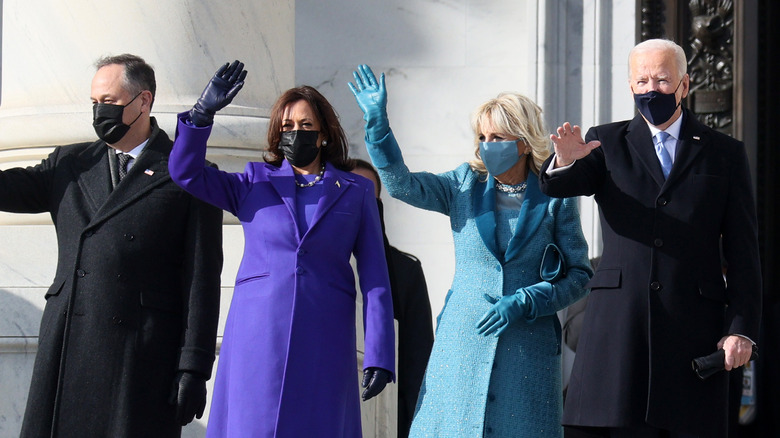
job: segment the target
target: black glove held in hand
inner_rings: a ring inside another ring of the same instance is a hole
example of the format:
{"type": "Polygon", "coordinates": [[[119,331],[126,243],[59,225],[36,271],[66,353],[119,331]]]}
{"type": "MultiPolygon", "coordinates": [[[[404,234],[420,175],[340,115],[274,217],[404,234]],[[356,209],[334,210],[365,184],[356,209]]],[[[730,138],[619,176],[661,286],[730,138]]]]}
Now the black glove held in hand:
{"type": "Polygon", "coordinates": [[[377,395],[383,390],[387,383],[392,380],[392,373],[384,369],[375,367],[366,368],[363,375],[362,386],[365,390],[362,394],[362,400],[366,401],[377,395]]]}
{"type": "Polygon", "coordinates": [[[190,118],[195,126],[200,127],[204,127],[212,124],[215,113],[229,104],[243,86],[247,73],[244,69],[244,64],[237,60],[229,65],[226,63],[217,71],[204,90],[202,94],[190,112],[190,118]]]}
{"type": "Polygon", "coordinates": [[[177,406],[176,413],[176,418],[178,423],[183,426],[190,423],[196,415],[199,420],[202,416],[206,405],[206,379],[195,373],[185,371],[181,371],[177,373],[169,399],[169,403],[177,406]]]}

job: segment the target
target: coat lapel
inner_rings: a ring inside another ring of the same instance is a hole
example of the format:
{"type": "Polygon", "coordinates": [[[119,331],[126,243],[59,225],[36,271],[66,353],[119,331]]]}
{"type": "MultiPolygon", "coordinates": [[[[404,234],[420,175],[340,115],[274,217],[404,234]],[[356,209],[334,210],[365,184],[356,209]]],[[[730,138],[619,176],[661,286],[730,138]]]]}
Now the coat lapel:
{"type": "Polygon", "coordinates": [[[318,222],[332,207],[337,201],[348,189],[353,183],[342,177],[330,163],[326,163],[325,172],[323,176],[323,191],[309,229],[310,230],[315,227],[318,222]]]}
{"type": "Polygon", "coordinates": [[[503,258],[499,253],[496,241],[496,217],[495,213],[496,207],[496,198],[494,178],[487,176],[487,181],[483,182],[478,179],[474,186],[473,193],[473,208],[476,226],[481,237],[486,246],[493,255],[499,260],[503,260],[503,258]]]}
{"type": "Polygon", "coordinates": [[[636,157],[660,188],[667,182],[664,178],[662,169],[657,155],[655,151],[651,134],[646,122],[641,115],[638,115],[630,122],[626,136],[628,146],[636,157]]]}
{"type": "Polygon", "coordinates": [[[540,191],[537,175],[532,172],[529,172],[525,197],[522,203],[515,231],[508,245],[505,257],[507,261],[517,256],[520,251],[533,236],[546,216],[547,208],[551,199],[540,191]]]}
{"type": "Polygon", "coordinates": [[[90,209],[89,214],[92,218],[104,204],[111,193],[112,187],[111,177],[109,172],[108,153],[114,151],[102,141],[97,141],[78,156],[74,169],[79,186],[90,209]]]}
{"type": "Polygon", "coordinates": [[[693,162],[698,154],[703,150],[704,143],[706,142],[705,133],[702,125],[695,119],[695,115],[686,109],[683,116],[683,123],[677,145],[677,152],[675,160],[668,178],[667,183],[671,183],[678,179],[693,162]]]}
{"type": "MultiPolygon", "coordinates": [[[[132,166],[125,177],[107,197],[89,224],[93,225],[103,221],[137,200],[159,185],[170,180],[168,169],[168,157],[172,144],[165,133],[158,128],[154,122],[154,128],[147,145],[132,166]]],[[[102,168],[102,185],[108,184],[109,189],[112,185],[108,162],[108,153],[114,153],[110,150],[104,153],[106,162],[105,166],[97,166],[102,168]]],[[[89,184],[90,180],[84,183],[89,184]]]]}
{"type": "Polygon", "coordinates": [[[267,175],[270,183],[282,200],[288,211],[291,217],[292,222],[296,224],[295,229],[297,235],[299,228],[297,225],[297,219],[295,201],[295,196],[296,186],[294,183],[294,175],[292,167],[287,160],[282,160],[282,164],[278,169],[274,170],[267,175]]]}

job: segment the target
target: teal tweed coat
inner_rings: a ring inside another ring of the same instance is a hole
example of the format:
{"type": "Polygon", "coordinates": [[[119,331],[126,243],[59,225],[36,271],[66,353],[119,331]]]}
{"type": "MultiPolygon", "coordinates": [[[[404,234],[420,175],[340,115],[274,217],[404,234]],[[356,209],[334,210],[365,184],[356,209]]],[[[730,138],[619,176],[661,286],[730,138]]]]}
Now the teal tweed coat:
{"type": "Polygon", "coordinates": [[[425,172],[411,173],[405,165],[394,137],[392,132],[377,143],[367,142],[368,152],[390,195],[413,206],[449,215],[453,234],[456,263],[455,276],[439,318],[435,341],[420,394],[410,437],[561,437],[562,398],[560,352],[560,326],[556,312],[586,295],[585,285],[592,275],[575,199],[552,199],[540,192],[536,175],[530,172],[517,226],[504,254],[499,253],[496,242],[496,194],[493,179],[473,172],[466,162],[454,170],[437,175],[425,172]],[[495,298],[516,293],[519,288],[543,282],[539,274],[542,255],[547,244],[553,242],[561,249],[568,268],[566,276],[546,288],[550,292],[544,296],[530,296],[534,309],[531,319],[515,323],[499,337],[478,335],[476,323],[492,307],[485,295],[495,298]]]}

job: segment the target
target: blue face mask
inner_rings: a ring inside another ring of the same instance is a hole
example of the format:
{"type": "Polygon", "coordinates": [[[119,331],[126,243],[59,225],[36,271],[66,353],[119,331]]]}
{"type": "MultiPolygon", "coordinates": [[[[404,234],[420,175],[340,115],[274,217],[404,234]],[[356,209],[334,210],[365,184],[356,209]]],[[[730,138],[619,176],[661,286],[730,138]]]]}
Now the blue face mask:
{"type": "Polygon", "coordinates": [[[519,161],[520,157],[518,153],[518,149],[517,142],[521,140],[512,140],[514,141],[491,142],[479,142],[480,156],[486,168],[490,174],[494,176],[502,174],[507,171],[519,161]]]}
{"type": "Polygon", "coordinates": [[[642,94],[634,94],[635,103],[639,111],[649,123],[655,126],[661,125],[668,121],[673,115],[682,102],[677,103],[675,93],[681,84],[681,80],[674,92],[670,94],[664,94],[657,91],[652,91],[642,94]]]}

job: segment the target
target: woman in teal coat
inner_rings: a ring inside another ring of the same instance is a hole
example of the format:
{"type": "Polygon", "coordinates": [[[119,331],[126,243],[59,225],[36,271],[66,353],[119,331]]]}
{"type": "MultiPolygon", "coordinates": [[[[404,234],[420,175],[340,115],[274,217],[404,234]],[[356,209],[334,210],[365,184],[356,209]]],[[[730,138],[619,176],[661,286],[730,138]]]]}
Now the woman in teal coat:
{"type": "Polygon", "coordinates": [[[448,215],[453,233],[456,261],[456,273],[438,322],[436,337],[419,397],[410,437],[561,437],[560,419],[562,410],[560,348],[560,324],[555,313],[587,294],[585,284],[592,275],[575,199],[552,199],[540,192],[537,177],[541,163],[549,156],[549,141],[538,106],[520,94],[504,93],[477,108],[472,121],[476,144],[475,159],[443,174],[408,171],[387,120],[384,74],[378,82],[368,66],[362,65],[354,75],[355,83],[349,85],[365,115],[367,150],[390,195],[414,206],[448,215]],[[542,269],[543,257],[547,267],[561,260],[561,269],[542,269]]]}

